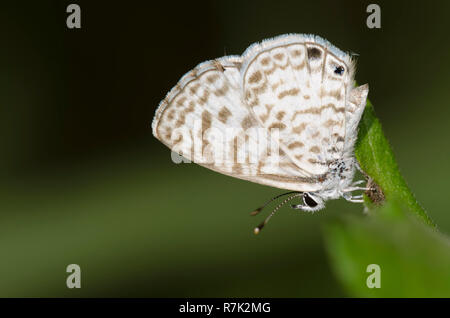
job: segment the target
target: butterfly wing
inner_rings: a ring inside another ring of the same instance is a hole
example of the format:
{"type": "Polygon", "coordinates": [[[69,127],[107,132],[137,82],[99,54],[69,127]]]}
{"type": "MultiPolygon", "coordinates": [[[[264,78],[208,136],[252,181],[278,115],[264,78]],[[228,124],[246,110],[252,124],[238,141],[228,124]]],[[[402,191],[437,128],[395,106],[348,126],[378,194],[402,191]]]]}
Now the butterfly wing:
{"type": "Polygon", "coordinates": [[[348,149],[345,151],[353,151],[353,146],[356,141],[357,135],[357,128],[360,120],[365,108],[366,104],[367,97],[369,89],[368,84],[364,84],[351,90],[348,103],[346,109],[346,139],[345,144],[348,145],[348,149]]]}
{"type": "Polygon", "coordinates": [[[314,191],[318,189],[318,185],[309,175],[304,173],[283,151],[279,151],[279,144],[271,136],[267,135],[267,131],[254,116],[253,112],[243,101],[240,70],[242,63],[241,57],[234,56],[202,63],[185,75],[160,104],[157,110],[152,124],[152,128],[154,136],[175,152],[196,163],[220,173],[266,185],[286,189],[302,191],[314,191]]]}
{"type": "Polygon", "coordinates": [[[249,47],[243,56],[244,64],[241,70],[243,92],[246,103],[251,109],[259,123],[268,129],[278,128],[280,135],[280,147],[292,161],[306,174],[312,176],[320,176],[326,174],[329,164],[332,160],[342,158],[345,140],[346,102],[353,81],[354,65],[349,55],[344,53],[319,37],[307,35],[287,35],[264,41],[249,47]]]}

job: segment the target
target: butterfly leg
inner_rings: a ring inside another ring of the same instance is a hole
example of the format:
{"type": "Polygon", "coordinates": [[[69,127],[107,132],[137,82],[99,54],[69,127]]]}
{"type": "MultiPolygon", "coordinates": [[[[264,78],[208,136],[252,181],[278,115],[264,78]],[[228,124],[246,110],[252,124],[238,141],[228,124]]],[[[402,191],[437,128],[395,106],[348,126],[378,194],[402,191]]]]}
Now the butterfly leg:
{"type": "Polygon", "coordinates": [[[362,184],[366,182],[365,180],[359,180],[354,182],[353,181],[352,186],[356,186],[362,184]]]}
{"type": "MultiPolygon", "coordinates": [[[[359,203],[363,203],[364,201],[363,199],[363,195],[352,195],[351,192],[356,191],[372,191],[373,189],[374,188],[368,186],[366,182],[366,180],[360,180],[353,182],[350,186],[342,191],[344,199],[350,202],[359,203]],[[361,187],[359,185],[363,184],[366,183],[366,186],[361,187]]],[[[359,167],[358,163],[356,167],[359,167]]]]}
{"type": "Polygon", "coordinates": [[[362,169],[359,163],[356,159],[355,157],[354,162],[356,167],[359,172],[361,172],[364,176],[368,176],[367,175],[362,169]]]}
{"type": "Polygon", "coordinates": [[[363,195],[351,195],[351,193],[347,192],[349,193],[344,193],[344,196],[343,194],[344,199],[350,202],[357,203],[363,203],[364,201],[363,199],[363,195]]]}
{"type": "Polygon", "coordinates": [[[353,182],[350,187],[347,188],[343,190],[344,194],[346,192],[361,191],[365,191],[372,190],[372,188],[366,186],[364,187],[360,187],[359,185],[366,183],[366,180],[359,180],[354,182],[353,182]]]}
{"type": "Polygon", "coordinates": [[[343,190],[343,195],[344,199],[350,202],[358,203],[362,203],[364,202],[362,193],[361,195],[352,195],[351,192],[356,191],[365,191],[372,190],[372,188],[366,186],[364,187],[358,186],[366,182],[365,180],[359,180],[357,181],[352,183],[351,186],[343,190]]]}

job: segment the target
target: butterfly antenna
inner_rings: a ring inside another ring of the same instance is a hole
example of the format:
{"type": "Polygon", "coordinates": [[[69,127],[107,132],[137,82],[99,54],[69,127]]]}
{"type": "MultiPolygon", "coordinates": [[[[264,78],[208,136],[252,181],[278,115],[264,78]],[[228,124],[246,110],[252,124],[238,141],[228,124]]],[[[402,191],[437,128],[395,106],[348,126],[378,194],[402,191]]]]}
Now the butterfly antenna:
{"type": "Polygon", "coordinates": [[[276,196],[271,199],[265,203],[260,207],[250,213],[250,215],[254,216],[260,213],[268,204],[277,199],[283,196],[295,193],[302,193],[297,191],[292,191],[290,192],[284,193],[276,196]]]}
{"type": "Polygon", "coordinates": [[[277,206],[272,211],[261,224],[257,226],[254,230],[254,234],[258,234],[266,224],[267,224],[270,219],[276,212],[278,210],[285,204],[294,198],[297,197],[301,196],[303,193],[294,191],[289,193],[295,193],[295,194],[287,198],[277,206]]]}

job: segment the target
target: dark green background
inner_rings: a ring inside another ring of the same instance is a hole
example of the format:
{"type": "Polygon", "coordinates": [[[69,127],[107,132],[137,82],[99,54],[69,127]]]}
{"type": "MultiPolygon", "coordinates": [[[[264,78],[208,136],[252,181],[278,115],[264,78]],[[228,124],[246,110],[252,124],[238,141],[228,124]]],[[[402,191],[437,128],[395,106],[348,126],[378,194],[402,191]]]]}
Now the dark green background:
{"type": "Polygon", "coordinates": [[[193,164],[174,165],[170,158],[170,151],[152,137],[150,123],[158,103],[183,74],[200,62],[227,54],[240,54],[253,42],[284,33],[314,33],[327,39],[341,49],[359,53],[356,78],[359,83],[369,83],[371,100],[394,150],[401,170],[417,198],[444,233],[450,233],[449,193],[450,67],[449,57],[450,1],[377,1],[381,6],[382,29],[366,28],[366,7],[371,1],[224,1],[13,1],[0,4],[0,150],[0,296],[145,296],[164,297],[197,296],[261,296],[278,297],[347,296],[333,275],[323,246],[322,225],[341,214],[362,214],[362,206],[341,200],[329,202],[326,209],[313,215],[283,208],[258,237],[251,230],[264,216],[250,217],[248,213],[267,199],[283,191],[223,176],[193,164]],[[80,4],[82,12],[82,30],[69,30],[66,26],[66,6],[72,2],[80,4]],[[82,271],[82,289],[67,290],[65,267],[72,263],[80,264],[82,271]]]}

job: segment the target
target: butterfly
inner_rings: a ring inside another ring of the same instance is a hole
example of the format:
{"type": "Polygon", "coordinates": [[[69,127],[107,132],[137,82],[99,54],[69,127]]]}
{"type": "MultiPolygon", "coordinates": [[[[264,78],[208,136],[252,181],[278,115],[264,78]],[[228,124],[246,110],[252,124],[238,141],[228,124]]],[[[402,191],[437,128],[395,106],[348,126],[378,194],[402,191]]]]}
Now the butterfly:
{"type": "Polygon", "coordinates": [[[251,213],[256,216],[269,202],[289,194],[255,230],[256,235],[280,207],[295,198],[301,198],[302,203],[293,205],[292,208],[307,211],[316,211],[324,208],[326,200],[342,198],[352,202],[362,202],[362,195],[351,195],[355,191],[368,189],[358,186],[365,181],[353,181],[358,164],[354,156],[354,147],[357,137],[358,125],[365,107],[368,90],[367,84],[358,87],[354,86],[355,62],[351,54],[342,51],[320,36],[302,34],[286,34],[251,45],[241,56],[227,56],[202,63],[184,75],[161,102],[156,111],[152,124],[153,135],[173,151],[193,162],[223,174],[257,183],[291,191],[275,197],[251,213]]]}

